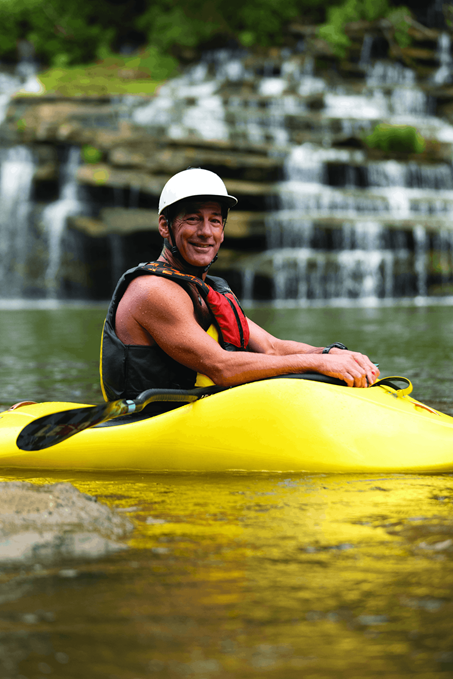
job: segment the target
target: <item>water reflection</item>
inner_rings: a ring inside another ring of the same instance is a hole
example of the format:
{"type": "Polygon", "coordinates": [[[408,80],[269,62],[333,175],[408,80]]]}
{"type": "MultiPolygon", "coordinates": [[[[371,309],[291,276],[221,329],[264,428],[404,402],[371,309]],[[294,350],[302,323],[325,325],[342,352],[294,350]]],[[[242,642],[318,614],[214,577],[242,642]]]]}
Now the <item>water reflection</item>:
{"type": "MultiPolygon", "coordinates": [[[[58,564],[54,569],[31,570],[14,577],[2,574],[0,624],[7,649],[22,634],[22,655],[16,666],[23,676],[39,676],[39,663],[45,663],[59,677],[145,677],[149,676],[244,677],[287,677],[306,676],[320,677],[407,676],[420,673],[430,677],[453,670],[450,642],[453,573],[452,475],[432,477],[386,475],[377,477],[305,475],[195,475],[106,477],[75,476],[69,479],[80,489],[127,513],[137,526],[128,552],[93,564],[58,564]]],[[[45,480],[28,475],[28,479],[41,483],[45,480]]]]}

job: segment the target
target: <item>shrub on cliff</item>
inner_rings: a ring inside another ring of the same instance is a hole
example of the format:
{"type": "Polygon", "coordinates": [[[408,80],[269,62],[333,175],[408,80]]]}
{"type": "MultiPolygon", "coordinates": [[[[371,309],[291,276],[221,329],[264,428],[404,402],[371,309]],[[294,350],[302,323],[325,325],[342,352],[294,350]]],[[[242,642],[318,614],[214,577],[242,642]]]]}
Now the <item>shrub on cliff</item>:
{"type": "Polygon", "coordinates": [[[345,32],[345,24],[362,20],[373,22],[383,18],[387,19],[393,39],[402,47],[406,47],[410,41],[408,30],[409,26],[407,19],[410,14],[410,10],[404,6],[396,8],[391,6],[389,0],[346,0],[341,4],[327,7],[327,21],[319,27],[318,35],[328,42],[337,56],[343,57],[351,42],[345,32]]]}
{"type": "Polygon", "coordinates": [[[381,123],[376,126],[371,134],[365,137],[365,142],[369,148],[374,148],[389,154],[395,153],[400,154],[421,153],[425,150],[426,144],[424,139],[414,127],[406,125],[393,125],[381,123]]]}

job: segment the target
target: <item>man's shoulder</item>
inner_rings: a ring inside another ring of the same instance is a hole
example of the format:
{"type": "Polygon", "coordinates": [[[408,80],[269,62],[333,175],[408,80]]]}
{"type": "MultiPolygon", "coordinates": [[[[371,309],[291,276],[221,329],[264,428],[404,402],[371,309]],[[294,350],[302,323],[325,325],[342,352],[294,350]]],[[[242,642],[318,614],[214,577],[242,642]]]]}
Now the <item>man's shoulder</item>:
{"type": "Polygon", "coordinates": [[[168,278],[152,275],[148,275],[140,275],[131,280],[127,289],[129,291],[146,291],[153,290],[157,291],[162,290],[162,291],[180,289],[182,290],[180,283],[168,278]]]}

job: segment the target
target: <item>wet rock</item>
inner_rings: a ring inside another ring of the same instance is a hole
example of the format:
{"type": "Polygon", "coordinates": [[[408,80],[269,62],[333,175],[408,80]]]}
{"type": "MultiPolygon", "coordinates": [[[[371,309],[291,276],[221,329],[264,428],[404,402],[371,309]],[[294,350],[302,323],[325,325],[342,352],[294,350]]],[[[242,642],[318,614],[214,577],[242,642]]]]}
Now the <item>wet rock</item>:
{"type": "Polygon", "coordinates": [[[2,482],[0,486],[0,563],[7,565],[26,563],[48,563],[59,559],[78,558],[76,559],[96,558],[127,548],[119,540],[127,535],[132,529],[132,524],[127,518],[116,513],[107,506],[97,502],[95,497],[82,493],[69,483],[61,483],[38,486],[31,483],[17,482],[2,482]]]}
{"type": "Polygon", "coordinates": [[[143,139],[128,145],[119,145],[112,150],[109,155],[109,161],[112,166],[143,168],[154,174],[165,174],[172,175],[196,164],[221,173],[225,176],[225,171],[229,173],[234,172],[235,177],[240,177],[257,180],[270,181],[277,179],[283,163],[281,158],[270,157],[257,153],[234,151],[229,146],[222,148],[212,142],[212,149],[203,149],[192,143],[186,147],[176,147],[172,145],[162,148],[158,148],[155,142],[150,142],[143,139]]]}
{"type": "MultiPolygon", "coordinates": [[[[83,216],[76,216],[68,218],[68,223],[70,227],[83,232],[92,237],[103,236],[111,234],[127,235],[141,231],[158,231],[158,219],[157,210],[151,210],[140,208],[116,208],[105,208],[100,211],[101,220],[83,216]]],[[[228,218],[227,237],[234,238],[265,237],[265,214],[261,212],[236,211],[231,213],[228,218]]]]}
{"type": "Polygon", "coordinates": [[[9,536],[0,542],[0,562],[9,563],[36,561],[48,562],[56,558],[95,558],[127,548],[123,545],[107,539],[96,533],[74,533],[66,532],[62,534],[54,531],[39,532],[33,531],[23,531],[15,535],[9,536]]]}
{"type": "Polygon", "coordinates": [[[132,188],[158,197],[170,175],[164,176],[151,175],[137,170],[123,169],[118,169],[103,163],[89,165],[82,165],[77,172],[77,179],[82,184],[90,184],[96,186],[107,186],[115,188],[132,188]]]}
{"type": "Polygon", "coordinates": [[[157,231],[158,227],[158,217],[157,210],[138,209],[126,208],[103,208],[100,213],[101,218],[106,225],[108,233],[114,233],[125,234],[143,230],[148,231],[157,231]]]}

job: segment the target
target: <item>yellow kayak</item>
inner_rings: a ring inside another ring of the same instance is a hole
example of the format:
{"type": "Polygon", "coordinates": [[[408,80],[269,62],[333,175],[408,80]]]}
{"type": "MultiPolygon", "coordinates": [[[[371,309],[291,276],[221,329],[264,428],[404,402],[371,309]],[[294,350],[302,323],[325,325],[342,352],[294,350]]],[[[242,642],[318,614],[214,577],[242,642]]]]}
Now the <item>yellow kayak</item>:
{"type": "Polygon", "coordinates": [[[0,414],[0,464],[3,469],[14,468],[57,470],[131,470],[143,472],[181,471],[202,472],[254,471],[297,472],[427,472],[435,473],[453,471],[453,418],[420,403],[408,395],[412,387],[401,389],[386,385],[363,389],[353,388],[303,379],[279,378],[244,384],[201,399],[160,415],[135,420],[130,416],[85,430],[60,443],[40,451],[23,451],[16,446],[16,439],[22,429],[36,418],[72,408],[80,408],[82,404],[54,402],[26,405],[0,414]]]}

